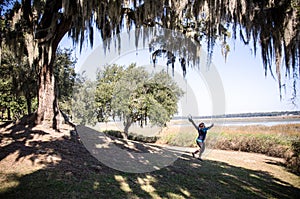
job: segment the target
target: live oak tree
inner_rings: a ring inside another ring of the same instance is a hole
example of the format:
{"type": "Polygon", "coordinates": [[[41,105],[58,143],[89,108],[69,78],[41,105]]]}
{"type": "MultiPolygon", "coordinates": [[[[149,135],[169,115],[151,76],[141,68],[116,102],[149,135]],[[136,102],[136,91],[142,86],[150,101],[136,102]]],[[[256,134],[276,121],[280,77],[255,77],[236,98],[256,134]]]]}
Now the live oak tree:
{"type": "Polygon", "coordinates": [[[152,75],[144,68],[138,67],[134,64],[132,64],[126,68],[116,65],[112,65],[106,66],[104,70],[98,73],[97,81],[97,85],[95,93],[95,105],[98,121],[108,121],[109,118],[120,118],[124,124],[124,130],[123,137],[127,138],[129,129],[132,124],[136,122],[142,127],[149,122],[154,125],[164,126],[173,116],[177,111],[177,104],[183,94],[182,90],[170,76],[164,71],[152,75]]]}
{"type": "MultiPolygon", "coordinates": [[[[3,48],[1,56],[0,75],[0,108],[2,113],[3,119],[14,120],[19,119],[26,114],[30,114],[36,109],[37,101],[37,73],[35,65],[31,66],[28,63],[28,59],[25,55],[22,60],[15,57],[13,52],[6,48],[3,48]]],[[[75,81],[76,76],[75,71],[75,66],[76,60],[72,59],[72,50],[68,49],[58,49],[56,53],[56,59],[54,63],[55,69],[54,75],[56,79],[57,98],[58,98],[60,109],[69,114],[71,110],[71,105],[72,91],[75,81]]]]}
{"type": "Polygon", "coordinates": [[[217,41],[221,42],[223,54],[226,56],[230,49],[227,42],[231,26],[233,38],[237,38],[238,35],[245,44],[252,44],[254,52],[260,47],[265,71],[270,70],[274,64],[280,89],[282,72],[281,63],[284,62],[287,73],[299,74],[299,64],[300,60],[299,51],[300,47],[299,8],[300,0],[221,0],[168,0],[164,1],[158,0],[91,0],[87,1],[81,0],[35,0],[7,1],[0,1],[1,21],[1,31],[0,42],[8,44],[18,57],[28,56],[30,65],[37,64],[39,73],[38,100],[38,107],[35,120],[37,124],[47,123],[53,128],[58,128],[61,119],[55,92],[54,66],[55,52],[60,41],[68,33],[74,42],[82,46],[83,41],[89,41],[93,45],[94,35],[94,27],[99,29],[106,48],[113,37],[125,28],[130,28],[154,27],[165,28],[179,31],[192,39],[197,43],[202,44],[206,41],[208,48],[208,55],[212,55],[214,45],[217,41]]]}

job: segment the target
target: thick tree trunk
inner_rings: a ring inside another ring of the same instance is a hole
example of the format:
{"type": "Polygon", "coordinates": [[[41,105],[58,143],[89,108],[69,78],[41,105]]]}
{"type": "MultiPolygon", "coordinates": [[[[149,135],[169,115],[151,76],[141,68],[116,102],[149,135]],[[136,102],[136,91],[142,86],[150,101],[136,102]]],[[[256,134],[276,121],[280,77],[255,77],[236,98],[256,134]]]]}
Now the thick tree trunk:
{"type": "Polygon", "coordinates": [[[50,64],[44,64],[40,72],[39,79],[38,100],[38,106],[36,122],[37,124],[41,124],[45,125],[54,129],[59,129],[59,126],[61,122],[62,118],[59,111],[58,104],[56,96],[55,87],[55,81],[53,71],[53,66],[50,64]]]}
{"type": "MultiPolygon", "coordinates": [[[[39,58],[40,70],[39,77],[38,100],[38,108],[36,118],[36,124],[42,124],[46,126],[54,129],[59,131],[60,125],[64,120],[63,116],[59,110],[54,74],[54,69],[53,64],[55,59],[56,51],[59,43],[62,39],[65,34],[67,33],[71,26],[72,18],[62,18],[59,24],[54,24],[52,28],[53,30],[47,33],[51,36],[48,39],[48,35],[41,39],[41,43],[39,45],[39,58]]],[[[46,14],[52,14],[51,12],[46,14]]]]}
{"type": "Polygon", "coordinates": [[[36,118],[36,124],[40,124],[53,129],[58,130],[63,119],[61,115],[58,107],[58,103],[56,93],[55,87],[56,88],[55,84],[54,69],[53,65],[55,58],[56,50],[59,42],[53,42],[49,41],[39,46],[40,52],[39,62],[40,66],[38,86],[38,106],[36,118]]]}

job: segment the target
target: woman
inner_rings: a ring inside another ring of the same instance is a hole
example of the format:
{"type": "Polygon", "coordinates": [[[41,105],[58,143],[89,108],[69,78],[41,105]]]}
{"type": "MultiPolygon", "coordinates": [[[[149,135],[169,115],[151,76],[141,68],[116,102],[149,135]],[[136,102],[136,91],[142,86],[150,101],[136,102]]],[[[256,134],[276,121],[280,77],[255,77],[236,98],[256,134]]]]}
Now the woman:
{"type": "Polygon", "coordinates": [[[213,123],[210,127],[205,127],[205,124],[202,122],[197,126],[194,121],[193,121],[191,116],[189,116],[188,120],[192,123],[197,130],[198,132],[198,136],[196,140],[196,142],[199,147],[199,149],[194,152],[192,152],[193,158],[199,152],[200,152],[199,156],[199,160],[202,161],[201,157],[205,149],[205,143],[204,141],[206,137],[207,131],[215,125],[213,123]]]}

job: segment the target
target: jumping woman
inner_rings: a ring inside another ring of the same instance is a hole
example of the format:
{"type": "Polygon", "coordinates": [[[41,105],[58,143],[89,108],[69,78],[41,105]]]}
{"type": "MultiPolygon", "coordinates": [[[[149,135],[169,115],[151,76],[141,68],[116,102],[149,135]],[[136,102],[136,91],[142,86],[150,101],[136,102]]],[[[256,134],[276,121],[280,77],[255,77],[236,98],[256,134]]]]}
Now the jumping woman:
{"type": "Polygon", "coordinates": [[[213,123],[210,127],[205,127],[205,124],[202,122],[197,126],[194,121],[193,121],[191,116],[189,116],[188,119],[193,125],[197,130],[198,132],[198,136],[196,140],[196,142],[199,147],[199,149],[194,152],[192,152],[193,157],[195,158],[195,155],[200,151],[198,160],[202,161],[201,157],[205,149],[205,143],[204,141],[206,137],[207,131],[215,125],[213,123]]]}

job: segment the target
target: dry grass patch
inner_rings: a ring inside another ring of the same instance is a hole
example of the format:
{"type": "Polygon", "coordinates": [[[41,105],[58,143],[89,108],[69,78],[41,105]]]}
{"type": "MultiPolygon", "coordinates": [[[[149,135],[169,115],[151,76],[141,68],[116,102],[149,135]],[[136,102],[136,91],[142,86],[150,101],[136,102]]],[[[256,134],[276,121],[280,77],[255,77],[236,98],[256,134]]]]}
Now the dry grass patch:
{"type": "MultiPolygon", "coordinates": [[[[300,173],[300,124],[288,124],[284,125],[266,126],[260,125],[238,126],[214,126],[207,134],[206,146],[209,148],[250,152],[260,153],[275,157],[285,158],[287,166],[295,173],[300,173]]],[[[157,143],[189,147],[196,147],[195,140],[197,136],[197,132],[193,126],[179,125],[171,125],[163,130],[157,143]]]]}

